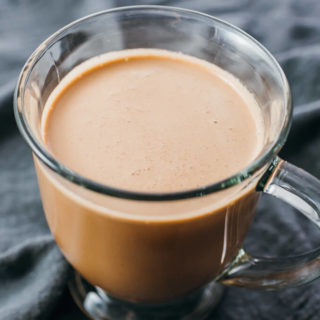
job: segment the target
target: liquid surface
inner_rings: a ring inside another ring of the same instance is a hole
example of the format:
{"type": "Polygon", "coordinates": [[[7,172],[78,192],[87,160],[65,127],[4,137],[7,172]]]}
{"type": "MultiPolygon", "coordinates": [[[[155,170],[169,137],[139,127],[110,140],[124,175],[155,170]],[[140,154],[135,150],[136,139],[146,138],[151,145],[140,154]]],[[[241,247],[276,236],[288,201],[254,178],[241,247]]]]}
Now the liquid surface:
{"type": "Polygon", "coordinates": [[[155,192],[184,190],[210,184],[229,177],[245,167],[258,155],[262,145],[263,126],[258,107],[254,99],[240,82],[222,69],[202,60],[178,53],[154,49],[136,49],[110,53],[91,59],[73,70],[57,87],[48,99],[43,116],[42,131],[45,142],[55,158],[81,175],[107,185],[130,190],[155,192]]]}

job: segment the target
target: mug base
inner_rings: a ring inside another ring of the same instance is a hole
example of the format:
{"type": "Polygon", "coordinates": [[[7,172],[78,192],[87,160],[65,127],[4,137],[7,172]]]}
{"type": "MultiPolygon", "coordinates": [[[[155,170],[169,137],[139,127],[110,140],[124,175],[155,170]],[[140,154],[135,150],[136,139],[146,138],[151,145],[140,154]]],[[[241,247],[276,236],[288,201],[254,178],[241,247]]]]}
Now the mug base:
{"type": "Polygon", "coordinates": [[[211,313],[222,298],[224,287],[220,284],[213,281],[200,289],[180,299],[168,303],[154,304],[143,304],[124,301],[110,296],[100,288],[92,286],[75,271],[68,285],[72,296],[76,303],[85,314],[93,320],[184,320],[203,320],[211,313]]]}

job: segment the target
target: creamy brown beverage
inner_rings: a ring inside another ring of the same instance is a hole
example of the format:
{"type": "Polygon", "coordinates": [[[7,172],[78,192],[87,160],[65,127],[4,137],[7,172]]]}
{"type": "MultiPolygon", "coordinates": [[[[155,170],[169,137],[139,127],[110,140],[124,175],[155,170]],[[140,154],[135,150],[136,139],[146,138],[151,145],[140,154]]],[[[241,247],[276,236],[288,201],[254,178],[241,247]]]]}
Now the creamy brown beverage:
{"type": "MultiPolygon", "coordinates": [[[[140,192],[172,192],[198,188],[227,178],[243,169],[257,157],[263,145],[263,124],[258,105],[246,88],[232,75],[210,63],[184,54],[155,49],[136,49],[109,53],[86,61],[69,73],[53,91],[46,103],[42,119],[42,135],[44,143],[56,159],[77,173],[92,180],[112,187],[140,192]]],[[[127,200],[99,194],[72,185],[64,181],[35,160],[45,213],[51,230],[60,248],[68,260],[84,278],[118,298],[142,302],[159,302],[177,298],[203,285],[217,276],[225,266],[233,260],[239,250],[251,223],[258,197],[254,190],[254,185],[231,188],[212,195],[185,200],[155,202],[127,200]]]]}

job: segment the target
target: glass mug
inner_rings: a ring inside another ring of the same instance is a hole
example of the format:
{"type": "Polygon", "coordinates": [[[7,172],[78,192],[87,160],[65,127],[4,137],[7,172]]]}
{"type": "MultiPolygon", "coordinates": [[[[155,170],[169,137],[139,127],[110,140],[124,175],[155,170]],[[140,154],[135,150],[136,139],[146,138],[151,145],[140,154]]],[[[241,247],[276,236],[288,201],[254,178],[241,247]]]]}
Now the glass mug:
{"type": "Polygon", "coordinates": [[[283,200],[296,208],[319,227],[320,197],[320,182],[308,173],[278,158],[277,154],[285,142],[290,127],[292,110],[290,92],[284,73],[272,55],[254,39],[234,26],[208,15],[184,9],[159,6],[133,6],[114,9],[94,14],[74,22],[58,31],[40,45],[24,66],[17,85],[14,100],[15,116],[20,131],[32,150],[44,209],[50,229],[65,257],[77,271],[70,281],[71,293],[80,307],[93,319],[130,320],[159,319],[204,319],[215,306],[222,294],[222,284],[254,288],[274,289],[299,285],[317,278],[320,274],[319,249],[297,256],[286,258],[258,258],[246,253],[241,247],[252,221],[259,194],[268,193],[283,200]],[[104,53],[130,48],[157,48],[179,51],[214,63],[240,79],[254,96],[260,106],[265,126],[264,146],[260,154],[245,169],[222,181],[196,189],[169,193],[142,193],[119,189],[97,183],[78,174],[55,159],[43,143],[40,131],[41,117],[44,105],[51,92],[68,72],[85,60],[104,53]]]}

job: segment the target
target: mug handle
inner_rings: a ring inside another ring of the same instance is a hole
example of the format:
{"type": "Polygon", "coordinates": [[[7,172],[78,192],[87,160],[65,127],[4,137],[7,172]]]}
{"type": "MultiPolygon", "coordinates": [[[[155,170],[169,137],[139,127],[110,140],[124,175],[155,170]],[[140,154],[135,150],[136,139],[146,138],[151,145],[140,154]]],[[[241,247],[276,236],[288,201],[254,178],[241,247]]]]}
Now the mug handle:
{"type": "MultiPolygon", "coordinates": [[[[282,258],[268,258],[251,256],[243,249],[240,250],[238,255],[234,261],[217,280],[221,283],[228,285],[257,289],[276,289],[296,286],[310,282],[320,276],[320,247],[305,254],[282,258]]],[[[297,209],[317,226],[320,227],[320,181],[310,174],[303,170],[277,157],[273,162],[258,184],[257,191],[272,195],[284,201],[297,209]]]]}

